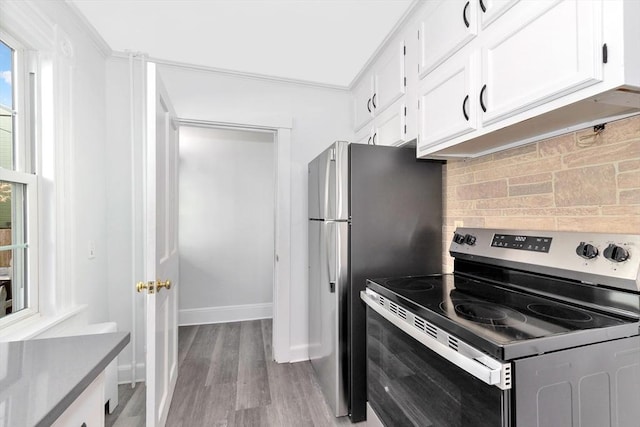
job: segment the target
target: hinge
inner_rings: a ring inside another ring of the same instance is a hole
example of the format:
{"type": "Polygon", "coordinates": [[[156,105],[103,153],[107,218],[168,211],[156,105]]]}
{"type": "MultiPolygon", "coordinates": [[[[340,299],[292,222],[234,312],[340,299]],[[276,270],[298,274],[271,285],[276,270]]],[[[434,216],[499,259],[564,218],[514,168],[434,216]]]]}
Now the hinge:
{"type": "Polygon", "coordinates": [[[420,37],[420,30],[418,30],[417,33],[417,38],[419,41],[420,37]]]}
{"type": "Polygon", "coordinates": [[[404,133],[406,136],[407,130],[407,125],[404,125],[404,133]]]}
{"type": "Polygon", "coordinates": [[[407,114],[407,108],[405,105],[404,110],[404,115],[406,118],[407,114]]]}
{"type": "Polygon", "coordinates": [[[418,100],[417,104],[417,108],[420,109],[420,100],[418,100]]]}
{"type": "Polygon", "coordinates": [[[407,80],[405,76],[404,78],[404,85],[406,88],[407,84],[407,80]]]}
{"type": "Polygon", "coordinates": [[[336,159],[336,149],[334,148],[333,147],[330,151],[330,161],[335,161],[336,159]]]}
{"type": "Polygon", "coordinates": [[[602,59],[605,64],[608,62],[608,48],[606,42],[602,47],[602,59]]]}
{"type": "Polygon", "coordinates": [[[406,46],[403,46],[403,55],[406,55],[406,46]]]}

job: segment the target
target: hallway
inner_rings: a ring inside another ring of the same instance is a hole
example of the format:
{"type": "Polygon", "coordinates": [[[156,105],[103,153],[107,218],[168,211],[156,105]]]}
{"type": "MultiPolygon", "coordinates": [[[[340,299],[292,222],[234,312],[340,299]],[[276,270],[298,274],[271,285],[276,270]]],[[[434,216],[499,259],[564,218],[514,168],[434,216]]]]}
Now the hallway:
{"type": "MultiPolygon", "coordinates": [[[[271,319],[241,322],[179,327],[179,375],[166,426],[186,427],[203,426],[265,426],[282,427],[351,425],[347,418],[335,419],[324,400],[309,362],[286,364],[276,364],[272,359],[271,345],[272,329],[271,319]]],[[[133,391],[128,384],[119,386],[120,404],[115,413],[107,417],[106,426],[144,426],[144,386],[140,383],[133,391]]]]}

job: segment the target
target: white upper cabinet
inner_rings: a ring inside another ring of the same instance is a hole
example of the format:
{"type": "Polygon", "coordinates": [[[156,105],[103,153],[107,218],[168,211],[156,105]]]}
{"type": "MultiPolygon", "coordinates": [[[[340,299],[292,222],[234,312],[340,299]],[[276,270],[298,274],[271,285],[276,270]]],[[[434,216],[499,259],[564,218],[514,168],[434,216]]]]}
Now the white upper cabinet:
{"type": "Polygon", "coordinates": [[[479,13],[481,21],[481,29],[484,29],[493,22],[515,4],[520,0],[478,0],[480,9],[479,13]]]}
{"type": "Polygon", "coordinates": [[[372,74],[368,74],[363,76],[357,85],[353,88],[352,92],[354,108],[354,129],[359,130],[372,119],[373,115],[372,96],[374,92],[373,79],[372,74]]]}
{"type": "Polygon", "coordinates": [[[444,0],[439,3],[435,9],[429,9],[423,15],[419,26],[420,54],[419,73],[421,77],[426,75],[475,37],[477,33],[477,20],[478,0],[444,0]]]}
{"type": "MultiPolygon", "coordinates": [[[[479,29],[477,35],[422,78],[419,87],[420,106],[417,151],[419,157],[474,157],[629,116],[640,113],[640,53],[637,44],[640,39],[640,3],[636,0],[576,0],[494,1],[482,0],[478,10],[479,29]]],[[[451,40],[444,40],[438,51],[452,46],[451,40]]]]}
{"type": "Polygon", "coordinates": [[[356,105],[355,132],[369,125],[361,140],[399,145],[417,138],[417,155],[424,158],[443,157],[454,158],[475,157],[640,113],[640,0],[435,0],[418,2],[399,31],[353,90],[356,105]],[[396,106],[404,103],[402,110],[396,106]]]}
{"type": "Polygon", "coordinates": [[[404,61],[405,49],[404,41],[392,43],[391,48],[384,52],[384,53],[376,63],[374,70],[374,93],[372,98],[372,102],[376,111],[382,112],[405,93],[405,65],[404,61]]]}
{"type": "Polygon", "coordinates": [[[407,110],[404,99],[400,99],[376,116],[371,124],[362,128],[355,135],[354,142],[362,144],[375,145],[396,146],[403,145],[407,140],[407,130],[406,126],[407,110]]]}
{"type": "Polygon", "coordinates": [[[458,55],[444,67],[439,67],[425,79],[419,89],[419,117],[418,122],[419,146],[424,147],[431,146],[451,138],[468,133],[476,128],[478,108],[474,105],[477,91],[473,85],[477,61],[472,56],[458,55]]]}
{"type": "Polygon", "coordinates": [[[602,44],[602,15],[600,2],[580,0],[548,1],[539,0],[535,2],[524,2],[529,7],[518,15],[510,16],[511,21],[501,21],[502,29],[491,33],[481,48],[482,75],[481,80],[481,92],[477,101],[482,109],[481,115],[483,124],[490,124],[583,87],[597,83],[602,80],[603,65],[600,52],[602,44]]]}
{"type": "Polygon", "coordinates": [[[406,82],[404,57],[405,53],[404,39],[391,43],[375,62],[371,71],[367,72],[359,81],[352,91],[354,106],[354,130],[358,131],[374,117],[382,112],[397,100],[404,95],[406,82]]]}

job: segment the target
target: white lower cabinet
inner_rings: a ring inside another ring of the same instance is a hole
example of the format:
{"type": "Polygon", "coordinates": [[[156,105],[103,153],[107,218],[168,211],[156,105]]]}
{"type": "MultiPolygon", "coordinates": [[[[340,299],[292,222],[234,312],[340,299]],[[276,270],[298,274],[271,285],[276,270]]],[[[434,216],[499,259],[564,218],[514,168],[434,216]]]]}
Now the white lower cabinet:
{"type": "Polygon", "coordinates": [[[105,376],[104,372],[98,376],[52,425],[52,427],[99,427],[104,426],[105,421],[104,408],[104,394],[105,376]]]}

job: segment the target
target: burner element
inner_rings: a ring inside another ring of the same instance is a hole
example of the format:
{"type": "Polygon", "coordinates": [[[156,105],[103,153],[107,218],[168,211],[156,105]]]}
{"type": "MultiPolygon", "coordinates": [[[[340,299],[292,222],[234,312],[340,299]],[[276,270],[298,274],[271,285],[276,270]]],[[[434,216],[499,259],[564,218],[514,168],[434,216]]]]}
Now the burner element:
{"type": "Polygon", "coordinates": [[[582,311],[566,307],[554,305],[542,304],[530,304],[526,307],[534,313],[547,317],[555,319],[579,322],[588,322],[593,319],[591,315],[582,311]]]}
{"type": "MultiPolygon", "coordinates": [[[[507,326],[519,323],[526,322],[526,316],[507,307],[496,304],[478,301],[468,300],[452,300],[453,307],[456,315],[464,319],[478,323],[499,326],[507,326]]],[[[447,312],[447,304],[443,302],[440,307],[443,311],[447,312]]]]}
{"type": "Polygon", "coordinates": [[[430,280],[423,278],[413,278],[409,277],[407,278],[395,279],[387,281],[385,284],[389,288],[403,291],[414,292],[428,291],[433,289],[434,287],[430,280]]]}

